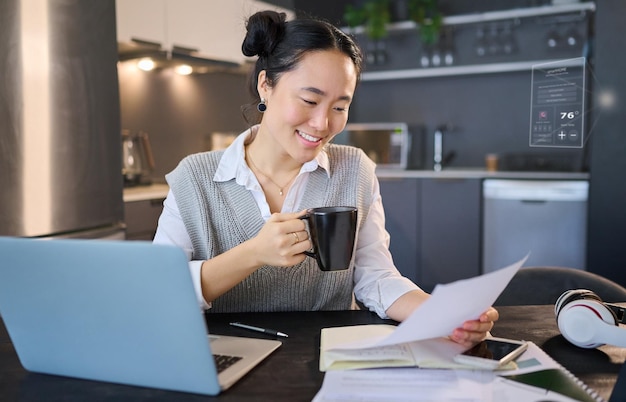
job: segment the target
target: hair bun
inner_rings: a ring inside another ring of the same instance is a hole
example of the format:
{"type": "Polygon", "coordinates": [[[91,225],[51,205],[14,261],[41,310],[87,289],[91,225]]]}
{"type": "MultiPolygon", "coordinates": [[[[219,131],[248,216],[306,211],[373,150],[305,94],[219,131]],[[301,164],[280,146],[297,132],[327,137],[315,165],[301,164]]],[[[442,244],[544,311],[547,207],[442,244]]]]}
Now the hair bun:
{"type": "Polygon", "coordinates": [[[242,51],[244,55],[249,57],[254,56],[262,57],[271,54],[274,49],[283,37],[285,30],[286,18],[286,14],[273,11],[261,11],[250,16],[246,24],[247,33],[242,44],[242,51]]]}

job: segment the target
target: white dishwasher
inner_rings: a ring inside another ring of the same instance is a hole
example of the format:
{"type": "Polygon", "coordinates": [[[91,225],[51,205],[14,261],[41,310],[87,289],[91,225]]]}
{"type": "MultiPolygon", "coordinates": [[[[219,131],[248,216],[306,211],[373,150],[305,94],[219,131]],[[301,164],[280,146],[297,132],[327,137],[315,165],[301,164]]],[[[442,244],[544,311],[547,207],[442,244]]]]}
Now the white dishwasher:
{"type": "Polygon", "coordinates": [[[531,252],[524,266],[561,266],[581,269],[585,269],[588,181],[582,180],[510,180],[488,179],[483,181],[483,235],[482,266],[485,273],[504,267],[520,259],[531,252]]]}

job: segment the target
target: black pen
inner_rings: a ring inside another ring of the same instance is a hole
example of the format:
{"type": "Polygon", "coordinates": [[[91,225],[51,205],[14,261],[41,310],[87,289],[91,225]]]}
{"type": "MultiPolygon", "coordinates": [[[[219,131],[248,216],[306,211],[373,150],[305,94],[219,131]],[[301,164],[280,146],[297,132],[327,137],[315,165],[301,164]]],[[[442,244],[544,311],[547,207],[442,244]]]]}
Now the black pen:
{"type": "Polygon", "coordinates": [[[282,332],[277,331],[272,329],[263,328],[249,325],[240,323],[238,322],[231,322],[230,325],[233,326],[250,330],[263,333],[269,334],[275,336],[284,337],[288,337],[288,335],[282,332]]]}

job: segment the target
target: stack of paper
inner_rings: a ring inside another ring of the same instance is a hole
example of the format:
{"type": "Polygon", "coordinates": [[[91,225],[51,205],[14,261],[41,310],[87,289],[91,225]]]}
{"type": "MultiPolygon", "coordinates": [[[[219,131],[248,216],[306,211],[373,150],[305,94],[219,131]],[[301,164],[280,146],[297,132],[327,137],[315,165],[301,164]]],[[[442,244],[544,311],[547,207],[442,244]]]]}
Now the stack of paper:
{"type": "Polygon", "coordinates": [[[326,372],[322,387],[312,402],[459,402],[536,402],[540,401],[561,402],[601,402],[601,398],[568,372],[534,343],[529,342],[529,348],[517,359],[517,368],[510,370],[491,371],[485,370],[451,370],[412,368],[382,368],[362,370],[336,370],[326,372]]]}
{"type": "Polygon", "coordinates": [[[320,371],[339,369],[412,366],[446,368],[457,368],[466,367],[452,361],[454,355],[463,351],[463,347],[446,337],[465,321],[476,319],[491,306],[524,262],[526,258],[505,268],[480,276],[436,287],[429,298],[409,317],[398,326],[386,325],[373,325],[324,328],[321,334],[320,371]]]}

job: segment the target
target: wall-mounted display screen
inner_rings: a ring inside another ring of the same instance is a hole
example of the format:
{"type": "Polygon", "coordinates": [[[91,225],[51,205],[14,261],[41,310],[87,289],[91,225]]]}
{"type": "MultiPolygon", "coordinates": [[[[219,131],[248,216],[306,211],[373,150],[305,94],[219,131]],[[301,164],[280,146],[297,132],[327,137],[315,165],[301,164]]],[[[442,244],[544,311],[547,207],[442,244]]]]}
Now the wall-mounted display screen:
{"type": "Polygon", "coordinates": [[[547,63],[534,66],[532,70],[530,136],[529,146],[534,147],[553,147],[580,148],[584,145],[583,137],[585,110],[585,57],[547,63]]]}

